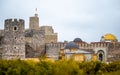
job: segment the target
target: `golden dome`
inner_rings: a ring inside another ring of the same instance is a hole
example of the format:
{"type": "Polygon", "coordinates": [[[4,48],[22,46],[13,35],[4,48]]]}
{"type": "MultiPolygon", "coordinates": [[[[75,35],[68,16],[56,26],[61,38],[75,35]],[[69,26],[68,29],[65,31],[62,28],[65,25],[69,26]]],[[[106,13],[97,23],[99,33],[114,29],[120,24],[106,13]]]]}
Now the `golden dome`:
{"type": "Polygon", "coordinates": [[[103,37],[105,41],[117,41],[117,39],[115,35],[111,34],[105,34],[103,37]]]}

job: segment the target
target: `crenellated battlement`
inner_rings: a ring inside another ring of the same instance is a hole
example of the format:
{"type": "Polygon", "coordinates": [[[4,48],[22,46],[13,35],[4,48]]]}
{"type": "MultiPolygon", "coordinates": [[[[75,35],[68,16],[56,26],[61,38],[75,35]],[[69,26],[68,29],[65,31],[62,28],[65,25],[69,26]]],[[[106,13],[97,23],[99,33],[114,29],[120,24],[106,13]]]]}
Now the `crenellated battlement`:
{"type": "MultiPolygon", "coordinates": [[[[84,43],[78,43],[77,45],[82,49],[88,49],[94,47],[108,47],[109,46],[109,42],[91,42],[90,44],[84,43]]],[[[60,43],[47,43],[46,46],[50,48],[50,47],[53,48],[57,47],[60,48],[64,48],[65,47],[67,43],[62,42],[60,43]]]]}
{"type": "Polygon", "coordinates": [[[91,42],[91,46],[94,47],[108,47],[110,43],[108,42],[91,42]]]}
{"type": "Polygon", "coordinates": [[[5,25],[8,24],[15,23],[19,23],[23,24],[24,22],[24,20],[22,19],[6,19],[5,21],[5,25]]]}
{"type": "Polygon", "coordinates": [[[5,22],[5,26],[4,27],[5,31],[8,31],[6,32],[11,31],[19,31],[17,30],[21,31],[24,30],[25,26],[24,25],[24,20],[22,19],[6,19],[5,22]]]}

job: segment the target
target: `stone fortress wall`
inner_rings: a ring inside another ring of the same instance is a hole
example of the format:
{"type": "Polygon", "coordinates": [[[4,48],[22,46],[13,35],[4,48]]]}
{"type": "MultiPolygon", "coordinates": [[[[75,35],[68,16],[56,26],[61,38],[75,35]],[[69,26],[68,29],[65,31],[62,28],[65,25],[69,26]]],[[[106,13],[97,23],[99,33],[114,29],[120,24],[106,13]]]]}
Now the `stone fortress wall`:
{"type": "MultiPolygon", "coordinates": [[[[51,27],[53,26],[48,26],[46,25],[42,26],[40,25],[39,27],[39,19],[38,14],[33,15],[35,16],[30,17],[29,28],[27,29],[25,29],[24,20],[20,19],[19,20],[15,19],[6,19],[5,22],[4,29],[2,30],[0,30],[0,59],[11,59],[18,58],[22,59],[29,58],[33,58],[40,57],[45,55],[49,58],[54,58],[52,59],[58,60],[59,59],[60,51],[63,50],[64,50],[65,46],[70,42],[58,42],[57,35],[57,33],[55,33],[53,28],[51,27]]],[[[102,35],[101,41],[97,42],[94,42],[88,43],[84,41],[83,41],[79,38],[73,40],[79,47],[80,49],[91,52],[99,57],[99,54],[103,54],[105,61],[109,61],[120,60],[120,41],[119,43],[115,36],[111,35],[112,34],[108,34],[103,37],[102,35]]]]}
{"type": "Polygon", "coordinates": [[[53,31],[52,26],[39,26],[39,19],[38,14],[34,14],[36,15],[29,18],[30,20],[29,29],[25,29],[24,20],[20,19],[19,20],[15,19],[6,19],[5,21],[4,30],[0,30],[0,58],[3,59],[8,59],[21,58],[19,59],[31,58],[40,57],[44,55],[46,51],[45,48],[45,43],[56,42],[57,42],[57,33],[54,33],[54,29],[53,31]]]}
{"type": "Polygon", "coordinates": [[[20,19],[19,20],[15,19],[14,20],[12,19],[6,19],[5,22],[4,33],[4,37],[3,41],[4,41],[3,45],[2,58],[3,59],[13,59],[17,57],[18,58],[24,59],[25,57],[25,37],[24,34],[25,30],[24,26],[25,28],[24,24],[24,20],[20,19]]]}

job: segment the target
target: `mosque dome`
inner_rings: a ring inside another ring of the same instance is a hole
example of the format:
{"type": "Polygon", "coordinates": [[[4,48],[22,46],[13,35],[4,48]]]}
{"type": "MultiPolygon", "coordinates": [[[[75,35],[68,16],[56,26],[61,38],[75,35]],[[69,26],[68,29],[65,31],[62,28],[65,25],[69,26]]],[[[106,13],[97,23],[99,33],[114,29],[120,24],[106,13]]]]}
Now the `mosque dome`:
{"type": "Polygon", "coordinates": [[[69,49],[74,48],[79,49],[79,47],[76,43],[72,42],[70,42],[66,44],[65,49],[69,49]]]}
{"type": "Polygon", "coordinates": [[[79,38],[76,38],[72,41],[77,42],[81,42],[83,41],[79,38]]]}
{"type": "Polygon", "coordinates": [[[115,35],[108,33],[110,34],[105,34],[102,38],[106,41],[117,41],[117,39],[115,35]]]}

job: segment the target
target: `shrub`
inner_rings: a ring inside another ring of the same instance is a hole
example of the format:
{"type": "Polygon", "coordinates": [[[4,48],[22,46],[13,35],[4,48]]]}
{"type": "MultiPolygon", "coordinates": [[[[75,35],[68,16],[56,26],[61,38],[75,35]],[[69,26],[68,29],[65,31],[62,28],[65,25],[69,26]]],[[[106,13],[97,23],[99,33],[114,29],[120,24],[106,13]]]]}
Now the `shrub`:
{"type": "Polygon", "coordinates": [[[0,75],[102,75],[103,73],[105,74],[109,74],[107,75],[111,74],[112,75],[114,73],[115,75],[115,72],[120,73],[120,61],[109,63],[111,64],[107,64],[99,62],[76,62],[72,60],[68,60],[64,61],[60,60],[55,62],[46,61],[42,61],[38,62],[28,61],[21,60],[17,59],[19,60],[0,60],[0,75]]]}

